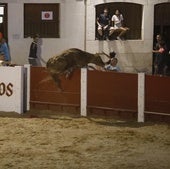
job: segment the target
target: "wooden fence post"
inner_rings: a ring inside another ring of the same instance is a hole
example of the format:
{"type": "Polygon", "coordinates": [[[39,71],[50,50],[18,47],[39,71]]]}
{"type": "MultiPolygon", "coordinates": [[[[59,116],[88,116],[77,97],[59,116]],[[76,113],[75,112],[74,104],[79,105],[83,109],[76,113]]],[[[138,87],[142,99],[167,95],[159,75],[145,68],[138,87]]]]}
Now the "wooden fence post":
{"type": "Polygon", "coordinates": [[[85,68],[81,68],[81,92],[80,96],[81,98],[80,102],[81,116],[87,116],[87,69],[85,68]]]}
{"type": "Polygon", "coordinates": [[[145,104],[145,73],[138,73],[138,122],[144,122],[144,118],[145,104]]]}

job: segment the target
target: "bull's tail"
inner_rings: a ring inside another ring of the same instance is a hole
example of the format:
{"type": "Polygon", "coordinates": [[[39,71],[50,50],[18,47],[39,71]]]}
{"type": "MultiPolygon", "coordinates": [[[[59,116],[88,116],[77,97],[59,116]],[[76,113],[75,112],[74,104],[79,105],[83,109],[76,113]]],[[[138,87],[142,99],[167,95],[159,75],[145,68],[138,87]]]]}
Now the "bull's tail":
{"type": "Polygon", "coordinates": [[[53,79],[56,85],[57,85],[58,89],[60,92],[63,91],[61,84],[61,81],[58,74],[51,74],[45,78],[38,83],[38,85],[40,85],[49,81],[53,81],[53,79]]]}

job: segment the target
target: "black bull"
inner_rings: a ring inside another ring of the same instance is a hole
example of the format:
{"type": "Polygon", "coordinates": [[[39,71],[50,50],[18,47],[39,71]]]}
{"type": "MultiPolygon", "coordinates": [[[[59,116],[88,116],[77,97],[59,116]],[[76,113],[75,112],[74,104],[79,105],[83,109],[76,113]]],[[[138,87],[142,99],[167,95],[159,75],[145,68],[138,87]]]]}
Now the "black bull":
{"type": "MultiPolygon", "coordinates": [[[[59,88],[62,89],[60,81],[59,76],[64,74],[66,77],[67,78],[74,69],[78,68],[87,67],[88,63],[93,63],[99,66],[104,66],[104,62],[102,60],[100,56],[100,54],[92,54],[81,50],[79,49],[73,48],[65,51],[59,55],[53,57],[48,60],[46,66],[48,71],[56,83],[59,88]]],[[[108,58],[109,56],[105,54],[108,58]]]]}

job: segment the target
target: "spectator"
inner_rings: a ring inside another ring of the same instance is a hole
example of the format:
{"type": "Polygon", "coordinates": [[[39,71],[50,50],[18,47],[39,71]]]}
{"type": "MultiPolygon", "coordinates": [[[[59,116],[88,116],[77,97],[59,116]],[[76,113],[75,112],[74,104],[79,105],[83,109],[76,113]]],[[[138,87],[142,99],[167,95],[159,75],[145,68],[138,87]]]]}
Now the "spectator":
{"type": "Polygon", "coordinates": [[[166,45],[166,44],[161,35],[159,34],[157,34],[156,37],[156,42],[154,46],[154,50],[159,50],[160,46],[160,43],[164,44],[165,46],[164,46],[166,50],[166,45]]]}
{"type": "Polygon", "coordinates": [[[110,56],[107,57],[109,57],[109,61],[105,62],[102,62],[106,65],[102,66],[99,66],[93,63],[89,63],[88,65],[88,69],[91,70],[107,71],[117,71],[115,72],[120,71],[120,68],[117,66],[118,60],[119,59],[115,58],[116,53],[113,51],[114,52],[110,52],[110,56]]]}
{"type": "Polygon", "coordinates": [[[129,29],[128,27],[124,27],[124,25],[123,20],[124,20],[123,16],[118,9],[114,12],[116,13],[112,16],[111,22],[112,21],[113,28],[111,32],[111,33],[115,32],[119,32],[119,35],[117,36],[117,40],[123,40],[124,38],[124,36],[129,29]]]}
{"type": "Polygon", "coordinates": [[[167,59],[167,55],[165,47],[165,43],[164,42],[160,42],[158,46],[158,49],[157,50],[153,50],[154,55],[155,54],[154,69],[154,73],[155,75],[158,74],[162,75],[165,74],[166,65],[167,63],[166,64],[167,59]]]}
{"type": "Polygon", "coordinates": [[[160,74],[160,73],[164,75],[168,75],[170,71],[170,56],[169,54],[167,45],[160,34],[157,34],[156,37],[156,41],[153,48],[154,49],[153,52],[153,65],[152,70],[153,74],[160,74]],[[162,53],[158,51],[161,51],[160,47],[164,49],[164,51],[162,53]],[[161,63],[160,68],[158,65],[159,61],[161,63]],[[155,64],[156,66],[156,71],[155,68],[155,64]]]}
{"type": "Polygon", "coordinates": [[[111,36],[111,32],[112,33],[110,25],[111,21],[111,15],[110,17],[109,12],[107,8],[104,8],[104,12],[97,17],[97,22],[98,28],[97,28],[99,36],[99,39],[103,39],[104,40],[109,39],[109,36],[111,36]]]}
{"type": "Polygon", "coordinates": [[[114,57],[114,58],[111,59],[109,64],[107,64],[104,66],[105,70],[115,71],[117,71],[115,72],[120,71],[120,69],[117,65],[118,61],[118,59],[114,57]]]}
{"type": "Polygon", "coordinates": [[[37,34],[33,36],[33,41],[30,46],[29,56],[28,60],[29,58],[29,64],[33,66],[37,66],[38,65],[37,58],[37,47],[38,45],[37,44],[39,39],[39,35],[37,34]]]}
{"type": "Polygon", "coordinates": [[[10,63],[11,59],[8,46],[4,38],[3,37],[2,33],[0,31],[0,52],[1,60],[3,60],[7,63],[10,63]]]}

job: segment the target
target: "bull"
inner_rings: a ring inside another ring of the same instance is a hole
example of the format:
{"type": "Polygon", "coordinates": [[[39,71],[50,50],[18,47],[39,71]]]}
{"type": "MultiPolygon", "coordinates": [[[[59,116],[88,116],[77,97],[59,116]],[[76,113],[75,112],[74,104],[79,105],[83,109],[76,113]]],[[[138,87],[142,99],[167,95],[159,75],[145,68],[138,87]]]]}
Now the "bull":
{"type": "Polygon", "coordinates": [[[104,53],[98,53],[94,54],[83,51],[79,49],[73,48],[72,48],[62,52],[62,53],[51,58],[47,61],[46,66],[47,70],[50,74],[53,79],[56,83],[58,87],[58,88],[62,90],[61,84],[59,76],[64,74],[67,79],[73,71],[78,68],[80,68],[87,67],[89,63],[92,63],[101,67],[102,67],[106,64],[104,63],[108,61],[113,57],[114,57],[114,52],[110,53],[111,54],[111,57],[110,56],[104,53]],[[107,61],[104,61],[103,57],[100,55],[105,55],[107,61]]]}

